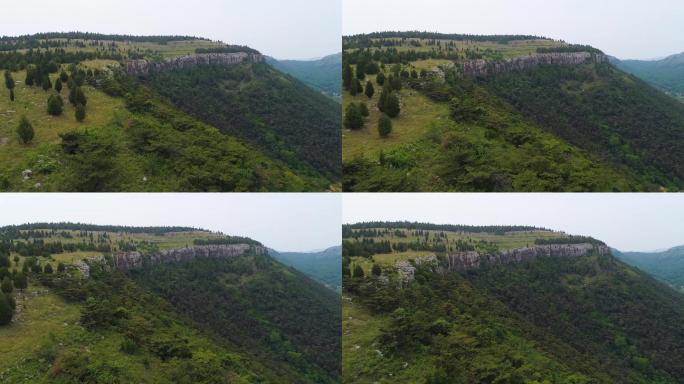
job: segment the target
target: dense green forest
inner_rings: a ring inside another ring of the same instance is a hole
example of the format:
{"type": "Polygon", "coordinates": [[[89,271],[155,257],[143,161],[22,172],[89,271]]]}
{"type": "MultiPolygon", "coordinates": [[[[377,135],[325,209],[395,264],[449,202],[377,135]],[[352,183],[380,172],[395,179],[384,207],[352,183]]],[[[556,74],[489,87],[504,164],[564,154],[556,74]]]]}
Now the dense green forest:
{"type": "Polygon", "coordinates": [[[271,251],[270,253],[275,259],[284,264],[292,267],[304,273],[313,279],[340,293],[342,284],[341,267],[341,246],[334,246],[318,252],[283,252],[271,251]]]}
{"type": "Polygon", "coordinates": [[[677,290],[684,292],[684,246],[678,246],[664,251],[656,252],[623,252],[615,250],[614,253],[619,259],[644,271],[652,275],[677,290]]]}
{"type": "Polygon", "coordinates": [[[315,60],[280,60],[268,57],[267,60],[273,67],[298,79],[315,89],[338,101],[341,96],[341,84],[340,71],[342,59],[342,54],[338,53],[315,60]]]}
{"type": "Polygon", "coordinates": [[[445,35],[404,32],[344,36],[343,69],[343,190],[350,191],[676,191],[683,187],[680,155],[684,132],[684,106],[641,81],[600,60],[589,59],[581,65],[536,65],[481,77],[463,73],[465,64],[480,58],[492,68],[508,59],[524,59],[538,54],[587,52],[592,59],[603,53],[596,48],[529,36],[512,36],[469,38],[445,35]]]}
{"type": "MultiPolygon", "coordinates": [[[[349,258],[343,263],[352,268],[345,273],[343,283],[343,377],[345,382],[486,383],[679,383],[684,375],[684,361],[678,352],[683,348],[684,335],[679,325],[684,319],[684,297],[643,273],[624,264],[612,256],[592,253],[579,257],[541,257],[532,261],[484,267],[461,272],[448,272],[439,252],[433,262],[419,262],[416,256],[407,260],[415,269],[415,276],[408,282],[402,279],[398,264],[378,264],[382,260],[401,260],[377,254],[372,269],[364,267],[359,258],[349,258]]],[[[431,238],[440,232],[430,232],[431,238]]]]}
{"type": "Polygon", "coordinates": [[[656,87],[672,95],[680,98],[684,97],[684,53],[678,53],[659,60],[622,60],[615,58],[611,58],[611,62],[617,67],[638,77],[656,87]]]}
{"type": "Polygon", "coordinates": [[[162,95],[171,100],[184,111],[218,128],[224,133],[241,138],[304,174],[318,175],[322,173],[332,180],[340,176],[340,137],[336,133],[341,119],[339,105],[291,77],[282,74],[266,64],[245,64],[229,66],[201,66],[186,70],[176,70],[161,72],[150,80],[150,85],[162,95]]]}
{"type": "MultiPolygon", "coordinates": [[[[51,252],[37,256],[15,245],[26,241],[22,238],[0,242],[0,337],[5,348],[0,352],[0,382],[5,383],[277,383],[335,383],[340,381],[340,295],[264,254],[251,253],[229,258],[197,258],[183,262],[169,263],[126,272],[113,270],[108,261],[110,252],[51,252]],[[89,275],[83,276],[77,266],[81,259],[88,259],[89,275]]],[[[131,242],[143,253],[170,247],[185,247],[194,240],[233,239],[238,238],[189,228],[158,227],[147,233],[143,228],[67,224],[22,226],[21,234],[30,234],[29,242],[60,242],[64,244],[89,244],[131,242]]]]}

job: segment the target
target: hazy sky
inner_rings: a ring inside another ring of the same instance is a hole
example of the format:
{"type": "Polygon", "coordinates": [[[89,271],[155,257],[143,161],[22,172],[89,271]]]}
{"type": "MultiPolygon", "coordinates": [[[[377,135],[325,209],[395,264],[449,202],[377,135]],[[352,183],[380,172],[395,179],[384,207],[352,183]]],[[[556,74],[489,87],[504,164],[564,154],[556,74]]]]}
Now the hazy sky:
{"type": "Polygon", "coordinates": [[[684,194],[657,194],[653,193],[631,194],[567,194],[468,194],[464,193],[438,194],[433,193],[415,194],[343,194],[343,222],[348,223],[377,220],[392,221],[403,220],[445,224],[488,225],[529,225],[564,231],[571,234],[593,236],[622,251],[648,251],[684,245],[684,194]]]}
{"type": "Polygon", "coordinates": [[[199,36],[234,44],[247,45],[275,58],[298,59],[315,58],[339,52],[341,48],[341,0],[202,0],[198,1],[176,0],[122,0],[114,1],[92,0],[65,0],[55,1],[33,0],[21,0],[2,7],[2,15],[0,25],[0,35],[17,35],[59,31],[80,31],[142,35],[162,35],[166,34],[199,36]]]}
{"type": "Polygon", "coordinates": [[[620,58],[635,58],[646,59],[664,56],[684,51],[684,1],[676,0],[501,0],[425,0],[417,1],[397,0],[343,0],[343,31],[344,35],[387,30],[423,30],[447,33],[494,34],[523,34],[540,35],[573,43],[589,44],[620,58]]]}
{"type": "Polygon", "coordinates": [[[185,194],[58,194],[54,193],[38,194],[0,194],[0,226],[36,222],[70,222],[138,226],[188,226],[223,232],[230,235],[248,236],[278,251],[307,251],[341,244],[341,198],[339,194],[308,193],[292,194],[259,193],[185,194]]]}

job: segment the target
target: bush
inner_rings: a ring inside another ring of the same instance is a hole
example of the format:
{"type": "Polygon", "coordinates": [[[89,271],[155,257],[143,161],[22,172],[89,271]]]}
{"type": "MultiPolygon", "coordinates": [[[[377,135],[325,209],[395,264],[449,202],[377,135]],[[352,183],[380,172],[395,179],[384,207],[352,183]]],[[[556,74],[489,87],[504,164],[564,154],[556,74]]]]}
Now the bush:
{"type": "Polygon", "coordinates": [[[379,119],[378,124],[378,132],[381,137],[386,137],[391,133],[392,129],[392,124],[391,120],[387,115],[383,114],[379,119]]]}
{"type": "Polygon", "coordinates": [[[356,103],[350,103],[347,107],[345,112],[344,123],[345,128],[350,129],[360,129],[363,125],[363,117],[356,103]]]}
{"type": "Polygon", "coordinates": [[[4,294],[0,292],[0,326],[6,325],[10,323],[13,317],[14,313],[10,299],[4,294]]]}
{"type": "Polygon", "coordinates": [[[33,140],[34,136],[34,130],[32,125],[26,117],[27,116],[22,116],[20,120],[19,124],[17,128],[17,133],[20,139],[23,144],[28,144],[33,140]]]}
{"type": "Polygon", "coordinates": [[[86,110],[83,104],[77,104],[75,108],[75,117],[77,121],[81,122],[85,119],[86,115],[86,110]]]}
{"type": "Polygon", "coordinates": [[[49,114],[53,116],[58,116],[62,114],[63,110],[63,101],[60,95],[51,95],[48,99],[48,114],[49,114]]]}
{"type": "Polygon", "coordinates": [[[367,105],[364,103],[362,102],[358,104],[359,113],[360,112],[362,116],[367,117],[369,116],[369,111],[367,105]]]}

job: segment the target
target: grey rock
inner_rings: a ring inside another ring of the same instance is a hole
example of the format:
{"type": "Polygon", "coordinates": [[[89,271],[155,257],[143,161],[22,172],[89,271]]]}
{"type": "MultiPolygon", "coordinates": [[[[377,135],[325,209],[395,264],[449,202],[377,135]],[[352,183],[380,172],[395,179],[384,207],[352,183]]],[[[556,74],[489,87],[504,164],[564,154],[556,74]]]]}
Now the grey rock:
{"type": "Polygon", "coordinates": [[[494,61],[488,61],[483,59],[467,60],[462,63],[462,73],[467,76],[485,77],[502,73],[531,68],[541,65],[577,65],[589,62],[598,63],[608,62],[608,58],[606,55],[587,52],[558,52],[554,53],[540,53],[494,61]]]}
{"type": "Polygon", "coordinates": [[[239,64],[245,61],[250,61],[256,63],[264,61],[264,57],[259,54],[250,54],[243,52],[237,52],[235,53],[212,53],[196,54],[164,59],[160,61],[149,61],[144,59],[132,60],[128,61],[126,65],[126,72],[131,75],[143,77],[151,73],[175,69],[187,69],[202,65],[232,65],[239,64]]]}

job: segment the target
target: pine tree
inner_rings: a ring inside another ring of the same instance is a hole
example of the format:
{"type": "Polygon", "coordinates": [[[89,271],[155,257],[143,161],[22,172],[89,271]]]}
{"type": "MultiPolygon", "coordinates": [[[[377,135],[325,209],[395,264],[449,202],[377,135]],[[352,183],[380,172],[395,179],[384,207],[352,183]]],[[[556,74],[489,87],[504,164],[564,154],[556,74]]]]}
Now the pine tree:
{"type": "Polygon", "coordinates": [[[356,265],[354,269],[354,273],[353,277],[356,278],[362,278],[366,275],[365,274],[361,266],[360,265],[356,265]]]}
{"type": "Polygon", "coordinates": [[[365,93],[366,95],[369,99],[373,97],[374,93],[374,88],[371,81],[367,81],[365,88],[365,93]]]}
{"type": "Polygon", "coordinates": [[[20,139],[23,144],[28,144],[33,140],[34,136],[34,131],[32,126],[30,122],[26,117],[27,116],[22,116],[20,120],[19,124],[17,128],[17,132],[20,139]]]}
{"type": "Polygon", "coordinates": [[[55,83],[55,90],[59,93],[61,93],[61,91],[63,88],[62,80],[59,78],[58,78],[55,83]]]}
{"type": "Polygon", "coordinates": [[[387,107],[387,102],[389,95],[391,92],[391,90],[388,82],[383,88],[380,95],[378,102],[378,109],[383,112],[385,112],[387,107]]]}
{"type": "Polygon", "coordinates": [[[48,99],[48,113],[53,116],[58,116],[62,114],[63,110],[63,101],[60,95],[51,95],[48,99]]]}
{"type": "Polygon", "coordinates": [[[2,283],[0,283],[0,289],[3,293],[8,295],[12,293],[14,287],[12,281],[9,276],[5,276],[2,280],[2,283]]]}
{"type": "Polygon", "coordinates": [[[66,268],[65,264],[61,262],[58,263],[57,272],[61,273],[65,272],[66,268]]]}
{"type": "Polygon", "coordinates": [[[62,83],[67,82],[68,78],[68,74],[63,70],[60,72],[59,79],[60,79],[62,83]]]}
{"type": "Polygon", "coordinates": [[[363,125],[363,118],[356,103],[350,103],[347,107],[345,112],[344,121],[344,127],[348,129],[360,129],[363,125]]]}
{"type": "Polygon", "coordinates": [[[358,105],[359,112],[360,112],[362,116],[367,117],[369,116],[369,111],[365,103],[361,102],[358,105]]]}
{"type": "Polygon", "coordinates": [[[42,80],[41,84],[44,91],[47,91],[52,88],[52,84],[50,79],[48,75],[45,75],[42,80]]]}
{"type": "Polygon", "coordinates": [[[378,85],[383,86],[385,81],[385,76],[381,71],[376,77],[376,81],[378,85]]]}
{"type": "Polygon", "coordinates": [[[14,101],[15,100],[15,96],[13,88],[11,91],[10,89],[10,101],[14,101]]]}
{"type": "Polygon", "coordinates": [[[343,74],[343,85],[345,89],[349,90],[352,84],[353,72],[352,68],[347,62],[344,67],[343,74]]]}
{"type": "Polygon", "coordinates": [[[70,89],[69,100],[69,102],[75,106],[79,105],[77,104],[81,104],[84,106],[88,105],[87,104],[87,99],[81,87],[77,86],[75,87],[70,89]]]}
{"type": "Polygon", "coordinates": [[[35,77],[34,69],[30,67],[27,67],[26,72],[25,84],[28,86],[32,86],[34,85],[35,77]]]}
{"type": "Polygon", "coordinates": [[[398,116],[400,112],[400,105],[398,96],[392,91],[387,97],[384,111],[389,117],[393,118],[398,116]]]}
{"type": "Polygon", "coordinates": [[[0,293],[0,326],[6,325],[10,323],[13,317],[14,311],[11,304],[9,297],[2,293],[0,293]]]}
{"type": "Polygon", "coordinates": [[[351,84],[349,90],[351,96],[356,96],[358,93],[358,82],[356,79],[352,79],[351,82],[351,84]]]}
{"type": "Polygon", "coordinates": [[[381,137],[386,137],[391,133],[392,129],[392,122],[390,118],[386,115],[382,114],[378,122],[378,132],[381,137]]]}
{"type": "Polygon", "coordinates": [[[53,268],[51,264],[47,263],[44,268],[44,273],[48,274],[52,274],[53,272],[53,268]]]}
{"type": "Polygon", "coordinates": [[[14,279],[14,287],[20,290],[26,289],[28,286],[28,282],[27,278],[25,274],[21,272],[19,272],[15,274],[14,279]]]}
{"type": "Polygon", "coordinates": [[[377,264],[374,263],[372,267],[372,275],[377,276],[381,276],[382,272],[382,271],[381,267],[377,264]]]}
{"type": "Polygon", "coordinates": [[[85,119],[86,115],[86,111],[85,107],[81,104],[77,104],[75,108],[75,117],[77,121],[81,122],[85,119]]]}
{"type": "Polygon", "coordinates": [[[15,87],[15,82],[11,74],[7,69],[4,74],[5,81],[5,85],[8,90],[12,91],[15,87]]]}

